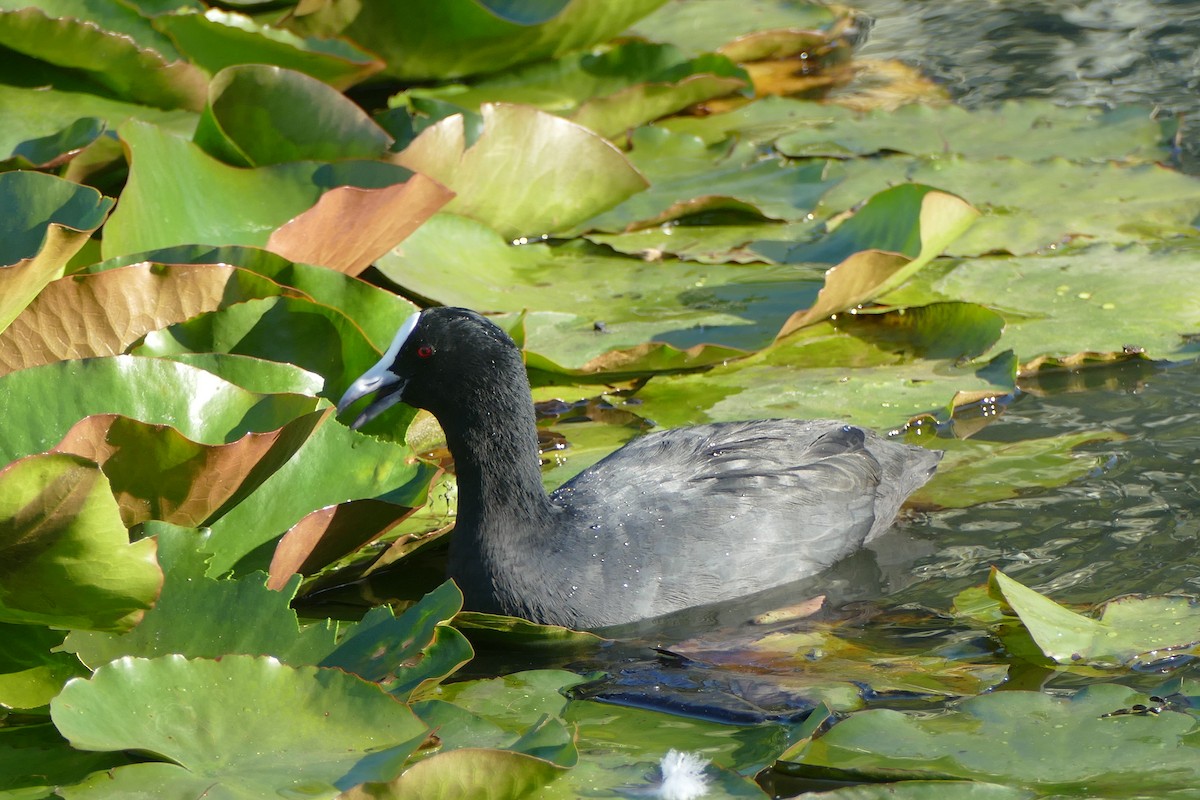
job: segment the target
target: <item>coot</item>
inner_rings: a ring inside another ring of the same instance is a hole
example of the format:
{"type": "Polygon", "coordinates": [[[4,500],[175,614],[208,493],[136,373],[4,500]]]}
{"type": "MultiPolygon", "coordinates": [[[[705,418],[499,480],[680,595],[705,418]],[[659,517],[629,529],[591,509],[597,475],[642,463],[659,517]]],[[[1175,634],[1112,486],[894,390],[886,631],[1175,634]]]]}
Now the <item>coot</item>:
{"type": "Polygon", "coordinates": [[[338,403],[339,414],[361,397],[376,396],[352,424],[356,428],[399,401],[431,411],[445,431],[458,482],[458,512],[449,555],[449,573],[462,589],[468,608],[578,628],[597,628],[660,616],[684,608],[742,596],[814,574],[890,527],[904,499],[932,476],[941,453],[881,439],[871,432],[835,421],[765,420],[709,424],[653,433],[634,440],[548,495],[542,488],[534,406],[520,350],[500,328],[473,311],[439,306],[409,316],[381,360],[352,384],[338,403]]]}

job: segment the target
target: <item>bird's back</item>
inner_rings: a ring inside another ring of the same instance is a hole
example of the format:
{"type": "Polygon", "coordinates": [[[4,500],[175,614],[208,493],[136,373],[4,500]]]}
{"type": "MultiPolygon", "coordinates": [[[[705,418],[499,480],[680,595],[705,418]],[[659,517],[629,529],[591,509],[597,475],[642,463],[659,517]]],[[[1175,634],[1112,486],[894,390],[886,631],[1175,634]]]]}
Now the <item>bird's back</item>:
{"type": "Polygon", "coordinates": [[[638,438],[562,486],[550,497],[564,518],[540,556],[545,579],[555,585],[556,605],[570,609],[561,623],[593,628],[658,615],[691,606],[742,596],[810,575],[837,561],[889,527],[906,496],[929,479],[941,453],[887,441],[874,434],[833,421],[761,420],[748,422],[720,423],[665,431],[638,438]]]}

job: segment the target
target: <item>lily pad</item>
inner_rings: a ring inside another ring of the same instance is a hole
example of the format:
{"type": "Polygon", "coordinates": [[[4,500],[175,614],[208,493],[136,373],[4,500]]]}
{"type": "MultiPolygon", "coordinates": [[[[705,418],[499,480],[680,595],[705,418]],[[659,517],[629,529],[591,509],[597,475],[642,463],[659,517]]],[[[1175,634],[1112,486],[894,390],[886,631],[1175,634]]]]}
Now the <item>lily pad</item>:
{"type": "MultiPolygon", "coordinates": [[[[700,374],[657,377],[636,395],[643,402],[638,412],[666,427],[705,422],[773,417],[834,418],[879,429],[890,429],[902,425],[915,414],[945,406],[958,391],[988,391],[1002,395],[1013,390],[1015,377],[1011,371],[943,361],[914,359],[893,341],[877,344],[852,332],[842,334],[830,323],[821,323],[804,329],[775,347],[700,374]]],[[[1007,362],[1007,357],[999,356],[997,362],[1007,362]]]]}
{"type": "Polygon", "coordinates": [[[789,157],[854,157],[890,152],[932,156],[955,154],[979,159],[1014,158],[1030,161],[1059,158],[1082,162],[1093,161],[1159,162],[1167,157],[1167,142],[1173,134],[1174,121],[1155,120],[1151,109],[1127,106],[1110,109],[1064,107],[1045,100],[1010,101],[991,108],[969,110],[957,105],[910,104],[894,110],[878,110],[857,114],[830,111],[827,120],[818,119],[775,140],[775,148],[789,157]]]}
{"type": "Polygon", "coordinates": [[[932,479],[910,496],[909,503],[920,508],[960,508],[1020,496],[1024,490],[1064,485],[1084,477],[1096,469],[1102,455],[1075,451],[1083,444],[1121,439],[1118,434],[1102,431],[1088,431],[1003,443],[964,439],[938,440],[937,446],[947,453],[932,479]]]}
{"type": "Polygon", "coordinates": [[[200,526],[218,518],[223,511],[240,502],[289,459],[332,409],[326,409],[299,416],[279,429],[263,433],[247,433],[237,441],[219,445],[207,445],[191,441],[172,428],[153,425],[112,414],[89,416],[75,425],[53,451],[79,455],[100,464],[110,482],[110,488],[118,502],[123,522],[127,528],[152,519],[187,526],[200,526]]]}
{"type": "Polygon", "coordinates": [[[208,153],[234,166],[257,167],[302,160],[329,161],[346,158],[376,159],[383,156],[392,139],[359,107],[328,85],[302,73],[261,64],[246,64],[221,70],[209,85],[209,99],[193,140],[208,153]]]}
{"type": "Polygon", "coordinates": [[[857,713],[810,741],[785,768],[788,773],[829,775],[832,768],[844,779],[891,780],[910,778],[965,778],[1029,789],[1042,794],[1118,795],[1189,791],[1197,777],[1193,715],[1172,710],[1155,715],[1111,716],[1111,712],[1149,701],[1145,695],[1123,686],[1103,684],[1089,686],[1068,698],[1027,691],[997,692],[963,700],[953,712],[918,717],[891,710],[874,710],[857,713]]]}
{"type": "Polygon", "coordinates": [[[334,649],[336,628],[329,621],[300,627],[295,613],[289,606],[300,580],[294,580],[282,591],[272,591],[264,586],[265,576],[259,573],[236,579],[217,580],[204,576],[212,546],[204,532],[155,522],[145,527],[158,545],[158,560],[166,577],[160,597],[135,628],[122,634],[72,630],[63,647],[93,669],[125,656],[149,658],[173,654],[189,657],[219,658],[228,654],[269,655],[294,666],[315,665],[334,649]]]}
{"type": "Polygon", "coordinates": [[[338,33],[382,57],[387,64],[385,74],[410,83],[496,71],[515,64],[555,57],[606,41],[663,2],[659,0],[578,0],[565,6],[558,2],[478,2],[474,0],[448,0],[431,5],[419,0],[366,0],[348,11],[340,9],[297,16],[290,25],[306,33],[326,35],[338,33]]]}
{"type": "Polygon", "coordinates": [[[1075,613],[1023,585],[993,568],[989,581],[989,593],[1008,604],[1045,655],[1059,663],[1110,666],[1132,664],[1136,661],[1195,652],[1200,641],[1200,609],[1191,597],[1124,597],[1106,603],[1098,620],[1075,613]]]}
{"type": "Polygon", "coordinates": [[[123,630],[132,626],[157,597],[164,578],[154,560],[154,544],[146,540],[130,544],[106,477],[94,463],[69,454],[49,454],[26,457],[0,470],[0,562],[3,566],[0,596],[0,620],[95,630],[123,630]]]}
{"type": "Polygon", "coordinates": [[[1031,163],[1015,159],[972,159],[953,155],[923,158],[899,156],[851,161],[830,169],[830,178],[844,179],[824,197],[818,216],[844,211],[885,186],[907,181],[930,185],[959,196],[983,213],[980,219],[947,250],[950,255],[972,256],[1001,251],[1021,255],[1059,248],[1074,242],[1097,240],[1116,245],[1141,241],[1152,242],[1195,233],[1195,221],[1200,215],[1200,179],[1157,165],[1081,164],[1058,158],[1031,163]]]}
{"type": "Polygon", "coordinates": [[[87,71],[88,77],[124,99],[162,108],[183,108],[197,111],[202,107],[206,76],[198,67],[181,59],[167,38],[153,29],[148,20],[129,7],[117,4],[57,15],[37,7],[26,7],[14,10],[0,10],[0,45],[65,68],[87,71]]]}
{"type": "Polygon", "coordinates": [[[93,189],[38,172],[0,172],[0,274],[0,330],[5,329],[48,283],[62,274],[66,264],[105,219],[114,202],[93,189]]]}
{"type": "Polygon", "coordinates": [[[374,498],[399,506],[416,507],[422,503],[434,470],[422,462],[413,463],[411,450],[406,446],[363,435],[331,420],[317,430],[285,465],[273,474],[252,494],[212,524],[212,539],[215,555],[209,571],[209,575],[220,575],[237,565],[238,574],[269,569],[276,540],[301,519],[314,510],[353,499],[374,498]],[[330,473],[329,464],[341,465],[334,473],[330,473]]]}
{"type": "Polygon", "coordinates": [[[818,161],[792,163],[776,158],[764,158],[751,146],[706,146],[697,138],[649,125],[632,133],[630,160],[650,181],[650,188],[607,211],[584,221],[575,227],[576,232],[595,230],[613,232],[649,227],[690,215],[717,210],[728,210],[762,218],[793,221],[808,219],[819,200],[834,183],[825,177],[824,165],[818,161]]]}
{"type": "Polygon", "coordinates": [[[629,40],[601,50],[563,57],[552,62],[542,62],[487,77],[468,85],[456,84],[428,89],[411,89],[389,101],[391,105],[410,103],[410,98],[437,101],[475,112],[486,102],[522,103],[535,106],[545,111],[567,117],[601,135],[610,138],[704,100],[732,93],[748,85],[748,75],[727,59],[709,54],[690,60],[674,47],[629,40]]]}
{"type": "Polygon", "coordinates": [[[669,42],[690,52],[715,51],[737,38],[760,31],[787,29],[796,30],[826,28],[839,19],[839,12],[823,4],[774,0],[708,0],[701,6],[672,0],[630,27],[630,31],[653,41],[669,42]]]}
{"type": "Polygon", "coordinates": [[[406,181],[410,173],[396,166],[380,162],[343,162],[336,166],[309,161],[274,165],[251,170],[231,167],[208,156],[195,145],[141,122],[123,124],[120,132],[131,153],[130,177],[122,194],[120,206],[106,226],[102,250],[104,259],[184,244],[265,246],[272,231],[313,206],[326,190],[341,185],[389,186],[406,181]],[[165,208],[159,200],[168,195],[176,201],[165,208]],[[210,202],[216,195],[224,199],[219,203],[210,202]]]}
{"type": "MultiPolygon", "coordinates": [[[[0,635],[6,643],[4,654],[0,654],[0,707],[7,709],[34,709],[47,705],[69,679],[86,675],[88,670],[70,653],[54,652],[62,643],[65,633],[43,626],[0,623],[0,635]]],[[[5,787],[0,779],[0,792],[5,787]]]]}
{"type": "Polygon", "coordinates": [[[396,702],[373,684],[339,670],[287,666],[272,658],[228,655],[215,662],[172,655],[154,659],[124,658],[99,668],[90,680],[71,682],[50,706],[53,720],[75,748],[86,750],[138,750],[172,762],[149,762],[113,769],[63,791],[68,798],[80,798],[167,792],[171,794],[217,792],[234,798],[300,791],[310,797],[328,797],[366,780],[389,780],[425,737],[427,730],[406,706],[396,702]],[[197,736],[198,725],[207,735],[197,736]]]}
{"type": "Polygon", "coordinates": [[[120,354],[149,332],[221,307],[254,298],[275,296],[287,290],[250,272],[217,265],[193,266],[169,266],[142,264],[93,274],[66,276],[47,284],[0,336],[0,373],[64,360],[120,354]]]}
{"type": "Polygon", "coordinates": [[[1119,351],[1140,347],[1150,358],[1194,358],[1197,346],[1189,336],[1200,329],[1200,307],[1177,288],[1190,282],[1200,251],[1200,241],[1185,240],[1157,245],[1099,246],[1053,255],[1024,258],[986,258],[963,262],[932,284],[933,290],[970,301],[983,302],[1003,314],[1007,326],[996,347],[1016,350],[1023,363],[1042,355],[1065,356],[1082,351],[1119,351]]]}
{"type": "Polygon", "coordinates": [[[450,116],[427,129],[393,160],[450,188],[457,196],[445,210],[485,222],[509,239],[538,236],[567,229],[644,189],[647,183],[617,148],[584,127],[533,108],[501,104],[482,105],[483,130],[474,141],[468,139],[462,115],[450,116]]]}
{"type": "Polygon", "coordinates": [[[384,65],[378,58],[345,40],[298,36],[286,30],[265,25],[251,17],[218,8],[199,9],[173,8],[174,13],[159,14],[152,19],[155,28],[164,32],[190,60],[210,73],[215,74],[227,67],[238,64],[270,65],[298,70],[342,91],[382,69],[384,65]]]}
{"type": "Polygon", "coordinates": [[[473,657],[474,653],[464,635],[448,625],[462,607],[462,593],[452,581],[447,581],[396,618],[386,606],[372,610],[342,638],[337,647],[321,661],[320,666],[339,668],[378,683],[394,697],[406,701],[429,692],[443,678],[454,672],[473,657]]]}
{"type": "Polygon", "coordinates": [[[285,394],[258,394],[244,390],[204,370],[171,361],[127,356],[52,363],[0,376],[0,464],[47,450],[57,443],[76,422],[92,414],[119,414],[149,423],[170,425],[195,442],[218,444],[239,439],[244,433],[273,431],[315,408],[316,398],[285,394]]]}

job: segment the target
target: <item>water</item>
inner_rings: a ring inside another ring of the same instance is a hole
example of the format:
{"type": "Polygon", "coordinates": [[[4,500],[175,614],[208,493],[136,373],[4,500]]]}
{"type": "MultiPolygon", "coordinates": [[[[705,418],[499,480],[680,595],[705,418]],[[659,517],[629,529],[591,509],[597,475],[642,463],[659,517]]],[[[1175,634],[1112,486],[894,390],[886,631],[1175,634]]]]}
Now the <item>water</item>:
{"type": "Polygon", "coordinates": [[[936,549],[914,561],[908,574],[898,579],[889,594],[890,603],[915,602],[942,609],[957,590],[980,583],[993,563],[1013,577],[1063,602],[1095,603],[1123,593],[1200,593],[1200,407],[1200,365],[1193,363],[1159,368],[1149,374],[1124,374],[1119,370],[1096,371],[1092,378],[1111,377],[1107,386],[1044,396],[1021,394],[1002,416],[974,438],[1001,441],[1094,430],[1115,431],[1129,438],[1084,446],[1080,451],[1092,454],[1100,464],[1090,476],[1060,488],[1031,491],[1016,499],[927,515],[920,525],[909,525],[904,532],[936,549]]]}
{"type": "MultiPolygon", "coordinates": [[[[1042,97],[1067,105],[1109,107],[1121,104],[1148,105],[1195,119],[1200,111],[1200,3],[1190,0],[957,0],[948,3],[919,0],[856,0],[851,4],[875,20],[858,53],[863,57],[896,59],[915,65],[947,88],[958,103],[971,108],[1013,98],[1042,97]]],[[[1183,162],[1188,171],[1200,171],[1200,130],[1188,130],[1185,124],[1183,162]]]]}

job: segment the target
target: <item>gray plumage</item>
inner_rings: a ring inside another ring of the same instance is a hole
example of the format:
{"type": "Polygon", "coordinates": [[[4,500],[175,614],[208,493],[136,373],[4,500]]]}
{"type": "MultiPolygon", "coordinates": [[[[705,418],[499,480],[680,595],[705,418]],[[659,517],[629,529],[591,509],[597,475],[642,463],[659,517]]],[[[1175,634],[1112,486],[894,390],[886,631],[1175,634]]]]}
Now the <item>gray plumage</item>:
{"type": "Polygon", "coordinates": [[[905,498],[932,475],[941,453],[885,440],[871,432],[834,421],[764,420],[712,424],[657,432],[636,439],[548,495],[542,490],[533,405],[520,352],[504,333],[477,313],[439,307],[408,321],[384,359],[350,388],[339,404],[339,412],[367,393],[378,397],[355,422],[356,426],[398,400],[432,411],[446,432],[459,485],[459,505],[448,570],[463,591],[468,607],[578,628],[596,628],[650,618],[686,608],[747,595],[815,574],[889,528],[905,498]]]}

